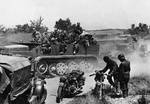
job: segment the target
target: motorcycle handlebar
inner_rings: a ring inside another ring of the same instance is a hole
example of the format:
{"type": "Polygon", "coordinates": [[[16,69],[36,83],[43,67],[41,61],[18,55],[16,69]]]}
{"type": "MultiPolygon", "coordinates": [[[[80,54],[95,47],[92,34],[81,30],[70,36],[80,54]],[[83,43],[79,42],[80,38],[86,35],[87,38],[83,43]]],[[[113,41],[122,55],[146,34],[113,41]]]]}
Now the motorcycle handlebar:
{"type": "MultiPolygon", "coordinates": [[[[96,73],[92,73],[94,74],[90,74],[89,77],[96,75],[96,73]]],[[[102,73],[104,75],[108,76],[110,74],[106,74],[102,73]]]]}
{"type": "Polygon", "coordinates": [[[88,75],[91,76],[89,77],[96,75],[95,73],[93,74],[88,75]]]}

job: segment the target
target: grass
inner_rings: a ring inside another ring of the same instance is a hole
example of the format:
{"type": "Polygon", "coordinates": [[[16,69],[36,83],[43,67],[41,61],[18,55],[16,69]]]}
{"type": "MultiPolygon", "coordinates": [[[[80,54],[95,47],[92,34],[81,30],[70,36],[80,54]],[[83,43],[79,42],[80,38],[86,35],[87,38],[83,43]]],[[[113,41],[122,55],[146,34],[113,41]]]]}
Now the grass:
{"type": "Polygon", "coordinates": [[[130,81],[129,86],[130,90],[129,88],[129,94],[132,95],[138,95],[136,94],[141,95],[146,94],[150,94],[150,77],[148,75],[140,74],[142,75],[132,77],[130,81]]]}
{"type": "MultiPolygon", "coordinates": [[[[141,75],[132,77],[130,80],[129,85],[129,96],[131,96],[124,100],[128,100],[123,102],[126,102],[129,101],[129,102],[133,101],[131,100],[137,98],[133,96],[140,95],[148,95],[146,96],[150,95],[150,77],[146,75],[142,75],[144,74],[141,75]]],[[[112,96],[110,96],[111,90],[109,89],[111,88],[107,86],[103,89],[105,89],[106,98],[105,98],[102,100],[100,100],[91,95],[91,91],[90,91],[86,94],[79,96],[75,97],[73,100],[66,104],[69,104],[119,104],[118,102],[123,100],[119,100],[119,99],[118,97],[118,101],[116,99],[116,101],[117,103],[114,103],[115,101],[115,100],[113,100],[113,103],[110,101],[110,99],[114,99],[112,96]],[[109,97],[109,99],[107,98],[109,97]]],[[[131,104],[135,104],[135,103],[129,103],[131,104]]],[[[148,100],[150,100],[149,97],[148,100]]],[[[135,100],[138,101],[138,99],[135,100]]],[[[137,102],[136,104],[139,104],[137,102]]],[[[123,104],[125,103],[121,103],[123,104]]]]}
{"type": "Polygon", "coordinates": [[[94,97],[94,96],[91,95],[91,92],[88,93],[74,98],[74,100],[69,102],[68,104],[111,104],[107,102],[105,98],[103,100],[99,100],[99,99],[94,97]]]}
{"type": "Polygon", "coordinates": [[[18,33],[14,34],[8,33],[10,34],[1,34],[0,37],[0,44],[1,46],[6,45],[13,44],[10,42],[17,42],[22,40],[26,42],[28,42],[32,39],[31,34],[32,33],[18,33]]]}

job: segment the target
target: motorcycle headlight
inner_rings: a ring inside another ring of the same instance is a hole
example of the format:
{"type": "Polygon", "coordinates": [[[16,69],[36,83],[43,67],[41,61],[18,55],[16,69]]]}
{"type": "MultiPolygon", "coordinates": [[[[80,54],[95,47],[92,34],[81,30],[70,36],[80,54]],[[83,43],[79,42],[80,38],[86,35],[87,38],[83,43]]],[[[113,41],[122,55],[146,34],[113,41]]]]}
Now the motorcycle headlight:
{"type": "Polygon", "coordinates": [[[43,61],[44,62],[40,62],[37,67],[37,71],[41,74],[45,74],[46,73],[48,69],[48,65],[47,62],[43,61]]]}

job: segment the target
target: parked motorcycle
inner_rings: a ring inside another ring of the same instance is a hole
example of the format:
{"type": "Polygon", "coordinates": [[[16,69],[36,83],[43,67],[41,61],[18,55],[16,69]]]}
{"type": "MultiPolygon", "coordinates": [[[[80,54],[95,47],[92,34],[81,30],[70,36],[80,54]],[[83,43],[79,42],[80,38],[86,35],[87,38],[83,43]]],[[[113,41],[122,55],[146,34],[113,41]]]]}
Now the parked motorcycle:
{"type": "Polygon", "coordinates": [[[88,76],[92,76],[95,75],[95,78],[94,79],[96,83],[94,89],[92,90],[92,94],[96,97],[100,99],[103,99],[104,91],[103,90],[104,82],[103,84],[105,77],[105,75],[108,75],[98,71],[95,71],[95,73],[88,76]]]}
{"type": "Polygon", "coordinates": [[[37,78],[33,80],[33,87],[31,91],[31,96],[29,100],[29,103],[32,104],[45,104],[46,96],[47,98],[47,91],[45,87],[46,81],[45,80],[40,78],[37,78]]]}
{"type": "Polygon", "coordinates": [[[85,81],[84,72],[78,71],[72,71],[71,73],[66,76],[61,77],[59,83],[58,89],[57,91],[56,102],[59,103],[60,103],[61,100],[65,97],[72,97],[82,92],[82,86],[84,85],[85,81]]]}

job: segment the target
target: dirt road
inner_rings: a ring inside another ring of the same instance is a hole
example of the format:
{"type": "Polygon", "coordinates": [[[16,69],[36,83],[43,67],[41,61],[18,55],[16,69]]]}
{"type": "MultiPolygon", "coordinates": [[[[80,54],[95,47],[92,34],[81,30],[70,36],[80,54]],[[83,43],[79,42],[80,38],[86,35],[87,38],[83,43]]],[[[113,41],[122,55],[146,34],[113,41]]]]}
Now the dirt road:
{"type": "MultiPolygon", "coordinates": [[[[56,94],[58,86],[59,78],[57,77],[58,78],[49,79],[45,80],[47,81],[47,85],[48,95],[46,100],[46,104],[57,104],[56,101],[56,94]]],[[[94,75],[93,77],[89,77],[90,74],[85,74],[86,79],[85,84],[85,86],[83,88],[83,93],[82,94],[86,93],[91,90],[94,86],[95,84],[94,79],[94,75]]],[[[72,100],[74,98],[67,98],[63,99],[63,101],[59,104],[65,104],[72,100]]]]}

